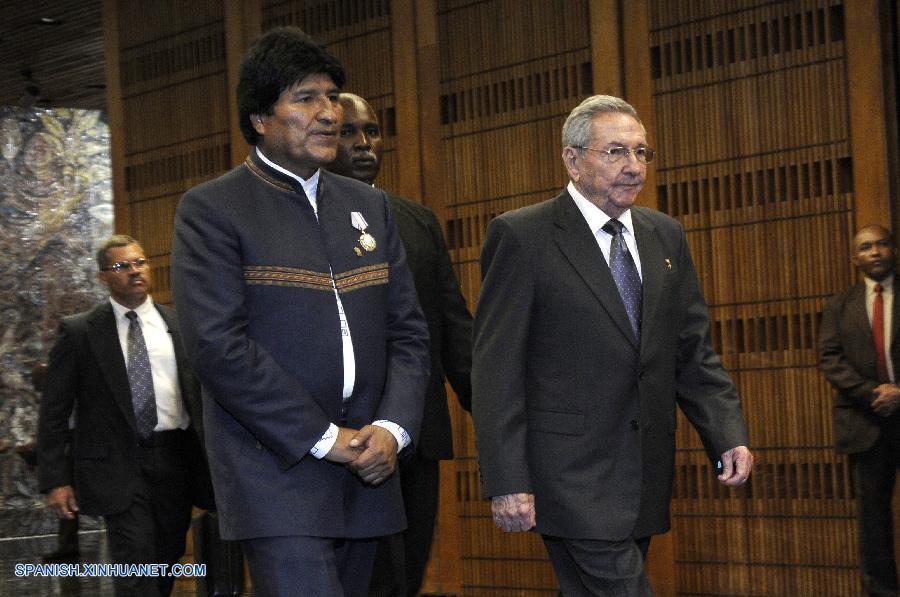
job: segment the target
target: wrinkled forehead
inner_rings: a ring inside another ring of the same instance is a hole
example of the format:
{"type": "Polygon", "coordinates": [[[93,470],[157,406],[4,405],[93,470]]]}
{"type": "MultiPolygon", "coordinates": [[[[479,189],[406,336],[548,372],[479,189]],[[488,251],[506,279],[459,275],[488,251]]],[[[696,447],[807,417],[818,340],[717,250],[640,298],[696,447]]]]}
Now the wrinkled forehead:
{"type": "Polygon", "coordinates": [[[610,144],[631,147],[639,145],[646,145],[646,133],[641,123],[631,115],[619,112],[606,112],[595,115],[592,120],[592,142],[599,144],[610,144]]]}

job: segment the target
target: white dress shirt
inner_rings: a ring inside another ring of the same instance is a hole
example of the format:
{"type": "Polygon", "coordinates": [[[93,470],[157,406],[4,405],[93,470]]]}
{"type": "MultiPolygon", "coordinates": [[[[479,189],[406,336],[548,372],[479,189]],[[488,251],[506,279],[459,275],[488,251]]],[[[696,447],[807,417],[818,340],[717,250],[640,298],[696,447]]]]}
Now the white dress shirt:
{"type": "MultiPolygon", "coordinates": [[[[344,371],[344,381],[342,393],[342,397],[345,402],[351,397],[355,383],[355,358],[349,324],[345,315],[341,300],[331,271],[337,307],[341,327],[344,371]]],[[[304,179],[267,159],[257,147],[256,152],[259,158],[265,163],[274,169],[298,181],[304,190],[317,218],[317,190],[320,172],[318,169],[309,179],[304,179]]],[[[315,457],[321,459],[330,451],[337,439],[338,429],[337,424],[331,423],[318,442],[308,451],[315,457]]],[[[388,430],[394,436],[398,446],[398,452],[412,442],[409,434],[400,426],[390,421],[378,420],[372,423],[388,430]]],[[[348,221],[351,216],[347,213],[348,221]]]]}
{"type": "MultiPolygon", "coordinates": [[[[167,325],[153,303],[152,299],[149,295],[142,304],[134,309],[143,335],[149,357],[157,414],[157,423],[153,431],[161,431],[187,428],[190,420],[182,399],[173,341],[167,325]]],[[[130,321],[125,314],[131,310],[120,304],[110,297],[115,319],[121,349],[126,363],[128,362],[128,343],[127,338],[130,321]]]]}
{"type": "Polygon", "coordinates": [[[884,333],[885,349],[888,373],[891,383],[896,383],[896,378],[893,366],[890,349],[892,340],[892,320],[894,293],[894,289],[893,285],[894,279],[894,275],[889,275],[884,280],[877,282],[867,277],[864,277],[866,289],[866,308],[869,322],[872,323],[873,307],[875,296],[875,284],[881,284],[882,288],[882,295],[884,314],[884,333]]]}
{"type": "MultiPolygon", "coordinates": [[[[599,246],[608,265],[609,265],[612,235],[601,229],[612,218],[584,197],[571,181],[566,188],[571,195],[593,234],[599,246]]],[[[634,260],[638,273],[642,280],[641,262],[636,242],[630,208],[617,219],[624,225],[623,236],[627,246],[634,260]]]]}

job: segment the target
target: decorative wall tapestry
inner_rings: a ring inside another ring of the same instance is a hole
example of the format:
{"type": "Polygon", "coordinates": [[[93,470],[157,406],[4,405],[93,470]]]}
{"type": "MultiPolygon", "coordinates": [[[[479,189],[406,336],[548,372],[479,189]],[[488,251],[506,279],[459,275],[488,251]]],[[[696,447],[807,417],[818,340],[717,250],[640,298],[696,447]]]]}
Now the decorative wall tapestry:
{"type": "Polygon", "coordinates": [[[0,310],[0,528],[14,511],[25,509],[40,512],[44,501],[37,490],[33,461],[39,397],[32,384],[30,372],[37,363],[46,362],[60,318],[87,309],[106,295],[95,278],[93,250],[100,240],[112,233],[111,171],[109,157],[109,132],[100,112],[63,109],[28,109],[0,106],[0,310]]]}

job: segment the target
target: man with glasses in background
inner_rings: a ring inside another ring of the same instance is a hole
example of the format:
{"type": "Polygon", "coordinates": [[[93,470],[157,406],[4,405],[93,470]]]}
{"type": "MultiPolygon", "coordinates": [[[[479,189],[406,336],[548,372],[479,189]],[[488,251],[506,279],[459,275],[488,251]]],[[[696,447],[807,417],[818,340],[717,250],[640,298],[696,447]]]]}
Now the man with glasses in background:
{"type": "Polygon", "coordinates": [[[484,496],[491,498],[494,521],[504,532],[535,530],[541,534],[564,595],[651,595],[642,563],[652,535],[667,532],[674,465],[676,403],[698,431],[712,463],[719,463],[718,480],[733,487],[748,479],[752,462],[739,396],[709,343],[709,317],[681,224],[662,213],[634,205],[655,152],[646,143],[646,132],[634,108],[618,97],[591,96],[571,112],[562,130],[562,157],[571,182],[556,199],[505,213],[490,222],[481,257],[483,284],[475,316],[472,403],[484,496]]]}
{"type": "MultiPolygon", "coordinates": [[[[106,525],[111,562],[129,564],[176,564],[184,553],[192,506],[210,507],[213,496],[199,434],[201,422],[199,391],[183,351],[174,311],[151,300],[152,274],[144,250],[135,239],[121,234],[109,237],[97,250],[98,280],[109,289],[110,299],[86,312],[63,319],[49,361],[40,408],[38,428],[38,474],[41,491],[46,492],[48,507],[63,519],[73,519],[76,514],[103,515],[106,525]]],[[[168,595],[172,589],[174,577],[118,576],[114,580],[116,595],[168,595]]]]}

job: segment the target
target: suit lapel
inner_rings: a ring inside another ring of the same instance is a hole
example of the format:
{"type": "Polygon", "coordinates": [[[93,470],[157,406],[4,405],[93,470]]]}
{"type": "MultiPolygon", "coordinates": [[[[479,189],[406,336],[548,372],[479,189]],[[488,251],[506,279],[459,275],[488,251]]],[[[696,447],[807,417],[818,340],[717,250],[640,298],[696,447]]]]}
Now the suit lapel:
{"type": "MultiPolygon", "coordinates": [[[[893,277],[893,300],[891,318],[891,337],[890,346],[888,350],[888,354],[889,358],[893,358],[894,350],[900,347],[900,340],[897,339],[900,334],[900,276],[895,274],[893,277]]],[[[895,365],[895,377],[900,376],[900,371],[897,371],[895,365]]],[[[893,360],[896,364],[897,359],[893,360]]]]}
{"type": "Polygon", "coordinates": [[[848,297],[847,302],[848,308],[846,312],[847,324],[849,328],[859,330],[862,335],[866,346],[871,347],[873,358],[874,361],[874,337],[866,306],[866,287],[865,282],[855,285],[848,297]]]}
{"type": "Polygon", "coordinates": [[[664,257],[661,245],[654,224],[638,209],[632,207],[631,211],[635,237],[641,262],[641,272],[643,291],[641,326],[641,335],[644,339],[653,332],[649,327],[661,299],[661,290],[665,274],[664,267],[664,257]]]}
{"type": "Polygon", "coordinates": [[[182,399],[187,408],[189,404],[188,392],[192,392],[192,386],[190,382],[186,357],[183,348],[177,324],[177,320],[172,311],[154,303],[155,307],[166,324],[168,332],[172,341],[182,399]]]}
{"type": "Polygon", "coordinates": [[[563,254],[600,302],[618,328],[636,350],[638,346],[629,322],[626,310],[606,262],[595,238],[568,192],[564,191],[555,201],[555,241],[563,254]]]}
{"type": "Polygon", "coordinates": [[[88,324],[90,328],[88,335],[89,343],[105,379],[115,400],[132,428],[136,428],[130,385],[128,380],[126,365],[118,334],[112,306],[107,302],[94,310],[88,324]]]}

